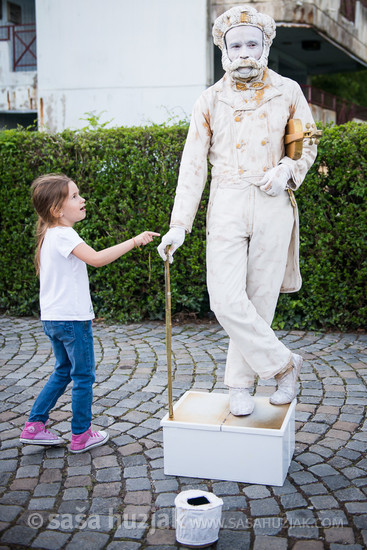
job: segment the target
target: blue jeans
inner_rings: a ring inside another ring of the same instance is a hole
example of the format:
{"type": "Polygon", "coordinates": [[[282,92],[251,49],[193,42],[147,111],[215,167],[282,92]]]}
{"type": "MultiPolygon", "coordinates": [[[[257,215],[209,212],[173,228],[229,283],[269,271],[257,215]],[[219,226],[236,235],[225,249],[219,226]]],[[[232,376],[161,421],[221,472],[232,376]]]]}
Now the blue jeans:
{"type": "Polygon", "coordinates": [[[44,423],[48,420],[50,411],[55,405],[58,399],[65,391],[69,383],[73,380],[72,395],[72,417],[71,426],[73,434],[80,434],[88,430],[91,424],[93,395],[92,386],[95,380],[95,367],[92,325],[92,321],[43,321],[42,325],[45,333],[49,338],[51,342],[56,361],[54,371],[38,396],[32,408],[29,419],[30,422],[40,421],[44,423]]]}

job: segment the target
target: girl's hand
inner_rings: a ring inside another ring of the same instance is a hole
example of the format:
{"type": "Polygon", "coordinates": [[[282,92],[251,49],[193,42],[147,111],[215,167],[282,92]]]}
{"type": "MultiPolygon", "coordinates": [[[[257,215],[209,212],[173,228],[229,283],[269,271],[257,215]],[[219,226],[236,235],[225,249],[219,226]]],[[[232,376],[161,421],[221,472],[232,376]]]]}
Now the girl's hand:
{"type": "Polygon", "coordinates": [[[154,237],[156,236],[160,236],[160,233],[153,232],[149,231],[146,231],[134,237],[134,241],[136,244],[136,246],[144,246],[149,243],[152,242],[154,237]]]}

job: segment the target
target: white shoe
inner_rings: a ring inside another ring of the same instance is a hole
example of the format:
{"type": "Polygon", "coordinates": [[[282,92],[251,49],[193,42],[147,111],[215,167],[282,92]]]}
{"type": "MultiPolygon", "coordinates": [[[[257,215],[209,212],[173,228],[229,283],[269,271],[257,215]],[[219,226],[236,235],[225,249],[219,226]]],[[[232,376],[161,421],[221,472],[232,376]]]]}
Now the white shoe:
{"type": "Polygon", "coordinates": [[[230,412],[235,416],[242,416],[251,414],[253,412],[255,403],[253,398],[250,394],[248,388],[233,388],[229,387],[230,407],[230,412]]]}
{"type": "Polygon", "coordinates": [[[278,389],[270,398],[270,403],[274,405],[281,405],[291,403],[296,396],[297,392],[296,386],[300,371],[302,366],[303,360],[301,356],[296,354],[292,354],[292,358],[293,364],[291,370],[282,375],[275,375],[278,385],[278,389]]]}

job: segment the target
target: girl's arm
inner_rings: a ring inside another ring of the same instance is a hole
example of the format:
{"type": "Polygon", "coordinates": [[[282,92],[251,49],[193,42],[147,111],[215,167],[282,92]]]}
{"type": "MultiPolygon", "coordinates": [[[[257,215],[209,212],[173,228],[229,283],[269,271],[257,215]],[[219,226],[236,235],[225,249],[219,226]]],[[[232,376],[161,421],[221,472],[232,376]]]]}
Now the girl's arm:
{"type": "Polygon", "coordinates": [[[153,236],[158,236],[161,234],[149,231],[146,231],[133,238],[113,246],[100,251],[96,251],[91,247],[85,243],[81,243],[74,248],[72,252],[75,256],[89,265],[96,267],[101,267],[111,263],[137,246],[144,246],[153,240],[153,236]]]}

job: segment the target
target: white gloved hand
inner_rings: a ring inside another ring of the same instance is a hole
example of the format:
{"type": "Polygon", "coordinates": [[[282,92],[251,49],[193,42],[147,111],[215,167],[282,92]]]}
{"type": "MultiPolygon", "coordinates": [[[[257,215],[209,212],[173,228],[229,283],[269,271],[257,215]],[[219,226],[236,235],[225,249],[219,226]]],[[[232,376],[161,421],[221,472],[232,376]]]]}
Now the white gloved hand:
{"type": "Polygon", "coordinates": [[[260,189],[269,195],[274,196],[278,196],[282,192],[286,190],[288,182],[291,178],[291,171],[290,167],[284,164],[280,164],[267,172],[259,183],[260,189]]]}
{"type": "Polygon", "coordinates": [[[160,245],[156,248],[161,258],[165,261],[167,260],[166,251],[167,246],[170,246],[169,253],[169,263],[173,263],[173,255],[177,248],[182,245],[185,239],[185,229],[180,226],[173,226],[162,238],[160,245]]]}

